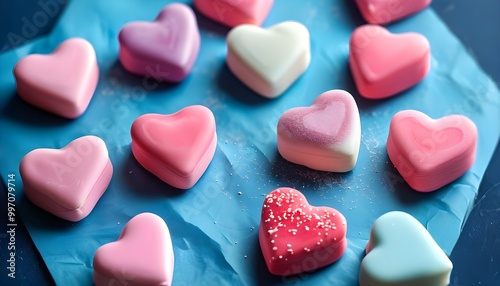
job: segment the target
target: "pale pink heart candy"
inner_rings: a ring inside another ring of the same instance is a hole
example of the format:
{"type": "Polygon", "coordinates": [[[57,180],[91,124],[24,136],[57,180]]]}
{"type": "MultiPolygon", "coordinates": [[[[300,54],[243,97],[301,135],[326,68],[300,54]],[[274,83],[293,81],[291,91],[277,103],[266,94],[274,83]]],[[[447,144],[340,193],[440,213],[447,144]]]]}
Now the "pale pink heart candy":
{"type": "Polygon", "coordinates": [[[217,142],[215,119],[212,112],[206,107],[199,105],[193,105],[185,108],[173,114],[164,115],[158,114],[145,114],[136,119],[131,127],[132,145],[132,151],[134,156],[143,167],[165,182],[177,188],[184,189],[189,189],[198,181],[208,167],[214,155],[217,142]]]}
{"type": "Polygon", "coordinates": [[[350,42],[349,64],[355,83],[360,94],[364,97],[371,99],[379,99],[393,96],[415,85],[423,79],[429,71],[430,67],[430,46],[428,40],[422,35],[415,33],[392,34],[386,29],[380,26],[374,25],[365,25],[356,29],[352,34],[350,42]]]}
{"type": "Polygon", "coordinates": [[[391,121],[387,143],[387,151],[390,159],[404,179],[413,189],[423,192],[429,192],[440,188],[455,180],[461,176],[471,167],[475,160],[477,141],[477,129],[474,123],[467,117],[460,115],[450,115],[439,119],[433,120],[423,113],[413,110],[405,110],[395,114],[391,121]]]}
{"type": "Polygon", "coordinates": [[[19,95],[23,100],[32,105],[60,116],[73,119],[80,116],[87,108],[96,88],[99,75],[99,70],[95,52],[91,44],[83,38],[71,38],[61,43],[52,54],[47,55],[35,54],[29,55],[20,60],[14,68],[14,74],[17,84],[17,90],[19,95]]]}
{"type": "Polygon", "coordinates": [[[431,2],[431,0],[355,0],[356,3],[366,21],[372,24],[385,24],[396,21],[418,12],[428,6],[431,2]]]}
{"type": "Polygon", "coordinates": [[[150,285],[171,285],[173,276],[174,264],[174,254],[169,230],[164,220],[160,217],[151,213],[142,213],[132,218],[124,227],[118,240],[104,245],[97,249],[93,260],[94,276],[94,281],[97,286],[112,285],[147,286],[150,285]]]}
{"type": "Polygon", "coordinates": [[[33,150],[23,157],[20,164],[20,173],[23,182],[25,194],[35,205],[61,218],[71,221],[78,221],[86,217],[92,210],[109,185],[113,173],[113,169],[105,143],[97,136],[85,136],[74,140],[62,149],[51,149],[45,148],[33,150]]]}
{"type": "Polygon", "coordinates": [[[353,97],[347,92],[342,90],[330,90],[317,97],[310,107],[293,108],[285,112],[278,121],[277,130],[277,141],[279,153],[288,161],[318,170],[332,172],[347,172],[355,167],[359,151],[361,132],[359,112],[353,97]]]}
{"type": "Polygon", "coordinates": [[[273,5],[273,0],[194,0],[194,4],[197,10],[198,10],[207,17],[218,22],[230,27],[234,27],[243,24],[261,25],[269,13],[273,5]]]}
{"type": "Polygon", "coordinates": [[[119,59],[125,69],[132,73],[145,76],[160,81],[180,82],[188,76],[192,69],[199,52],[200,44],[200,36],[195,15],[191,8],[185,4],[177,3],[173,3],[164,7],[153,22],[132,22],[125,25],[121,30],[119,34],[119,40],[120,46],[119,55],[119,59]]]}

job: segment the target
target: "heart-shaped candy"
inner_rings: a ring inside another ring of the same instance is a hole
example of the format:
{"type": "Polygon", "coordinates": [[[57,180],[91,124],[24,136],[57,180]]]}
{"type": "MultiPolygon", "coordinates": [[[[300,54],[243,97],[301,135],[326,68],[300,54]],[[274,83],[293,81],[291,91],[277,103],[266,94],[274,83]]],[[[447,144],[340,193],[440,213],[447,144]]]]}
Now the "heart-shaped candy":
{"type": "Polygon", "coordinates": [[[392,34],[386,29],[380,26],[374,25],[365,25],[358,28],[352,33],[350,41],[349,64],[355,83],[360,94],[366,98],[375,99],[379,99],[389,97],[397,94],[413,86],[422,80],[427,74],[430,68],[430,46],[428,41],[423,35],[416,33],[392,34]]]}
{"type": "Polygon", "coordinates": [[[288,110],[280,117],[277,127],[277,142],[279,153],[288,161],[309,167],[313,169],[331,172],[345,172],[353,169],[356,163],[359,151],[361,132],[359,112],[355,100],[348,92],[341,90],[330,90],[317,97],[310,107],[301,107],[288,110]]]}
{"type": "Polygon", "coordinates": [[[431,0],[412,0],[408,1],[394,0],[355,0],[356,3],[362,15],[366,21],[372,24],[385,24],[393,22],[418,12],[426,7],[430,4],[431,0]]]}
{"type": "Polygon", "coordinates": [[[28,103],[39,108],[66,118],[75,118],[80,116],[87,108],[96,88],[99,75],[99,69],[97,63],[95,51],[90,43],[84,39],[80,38],[71,38],[61,43],[52,54],[48,55],[35,54],[29,55],[20,60],[14,68],[14,74],[17,84],[17,90],[20,97],[28,103]]]}
{"type": "Polygon", "coordinates": [[[335,209],[327,207],[316,207],[309,205],[303,194],[293,188],[279,188],[269,193],[266,197],[263,205],[259,233],[259,242],[265,261],[270,272],[276,275],[289,275],[312,271],[330,264],[340,259],[347,247],[346,233],[347,229],[347,224],[343,215],[335,209]]]}
{"type": "Polygon", "coordinates": [[[194,0],[194,4],[197,10],[209,18],[230,27],[234,27],[243,24],[261,25],[269,13],[273,5],[273,0],[194,0]]]}
{"type": "Polygon", "coordinates": [[[23,157],[20,164],[20,171],[26,196],[35,204],[58,217],[71,221],[78,221],[86,217],[92,210],[108,186],[112,177],[113,169],[105,143],[97,136],[85,136],[74,140],[62,149],[35,149],[23,157]]]}
{"type": "Polygon", "coordinates": [[[215,119],[212,112],[204,106],[194,105],[185,108],[173,114],[166,115],[154,114],[142,115],[134,121],[131,130],[133,155],[144,168],[165,182],[177,188],[184,189],[189,189],[198,181],[209,165],[214,155],[217,142],[215,119]]]}
{"type": "Polygon", "coordinates": [[[412,110],[405,110],[397,113],[391,120],[387,144],[387,151],[390,159],[408,184],[417,191],[426,192],[433,191],[453,181],[464,174],[474,163],[476,153],[477,137],[477,129],[474,123],[467,117],[460,115],[451,115],[435,120],[418,111],[412,110]]]}
{"type": "Polygon", "coordinates": [[[125,69],[132,73],[145,76],[153,79],[159,82],[163,81],[178,82],[182,81],[190,72],[194,64],[198,54],[200,46],[200,36],[195,15],[191,8],[184,4],[178,3],[170,4],[163,8],[157,17],[153,22],[132,22],[125,25],[121,30],[119,34],[119,41],[120,45],[119,56],[120,61],[125,69]]]}
{"type": "Polygon", "coordinates": [[[431,286],[441,286],[448,285],[452,266],[451,262],[426,229],[412,216],[403,212],[395,211],[384,214],[376,220],[372,227],[370,239],[366,248],[366,255],[361,263],[359,281],[361,286],[384,285],[391,286],[395,285],[408,286],[426,285],[431,286]]]}
{"type": "Polygon", "coordinates": [[[97,249],[93,260],[94,274],[94,281],[97,286],[106,285],[127,285],[131,286],[164,285],[171,285],[173,276],[174,262],[174,254],[169,230],[164,220],[160,217],[151,213],[142,213],[132,218],[124,227],[118,240],[104,245],[97,249]]]}
{"type": "Polygon", "coordinates": [[[254,25],[241,25],[231,30],[227,37],[227,56],[226,60],[229,68],[233,73],[237,77],[246,85],[251,89],[265,97],[272,98],[276,97],[284,92],[288,87],[294,83],[299,76],[303,74],[309,65],[310,61],[310,44],[309,33],[306,27],[299,23],[295,22],[283,22],[270,27],[266,30],[254,25]]]}

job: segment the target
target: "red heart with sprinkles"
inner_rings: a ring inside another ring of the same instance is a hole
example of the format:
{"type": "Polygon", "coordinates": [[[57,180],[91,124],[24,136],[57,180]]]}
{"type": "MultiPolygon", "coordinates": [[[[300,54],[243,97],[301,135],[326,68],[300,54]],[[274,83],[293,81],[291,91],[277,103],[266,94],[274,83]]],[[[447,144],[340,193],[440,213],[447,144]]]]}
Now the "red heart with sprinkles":
{"type": "Polygon", "coordinates": [[[270,272],[276,275],[289,275],[312,271],[330,264],[340,259],[347,247],[347,241],[346,237],[347,227],[346,219],[339,211],[329,207],[316,207],[309,205],[303,193],[291,188],[278,188],[267,195],[263,204],[259,234],[260,246],[268,268],[270,272]]]}

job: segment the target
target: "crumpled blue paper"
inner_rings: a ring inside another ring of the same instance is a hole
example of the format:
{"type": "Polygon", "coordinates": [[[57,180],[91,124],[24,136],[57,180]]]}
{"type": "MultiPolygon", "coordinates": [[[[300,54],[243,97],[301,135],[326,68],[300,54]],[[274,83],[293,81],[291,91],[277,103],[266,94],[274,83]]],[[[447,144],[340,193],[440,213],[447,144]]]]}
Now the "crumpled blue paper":
{"type": "MultiPolygon", "coordinates": [[[[448,255],[452,250],[477,193],[478,186],[500,134],[500,93],[430,8],[388,27],[393,32],[420,32],[429,39],[432,51],[432,65],[430,73],[420,84],[391,99],[376,101],[361,98],[356,90],[348,68],[348,43],[351,32],[363,22],[353,2],[338,0],[277,0],[263,27],[287,20],[296,20],[307,26],[311,34],[312,61],[308,70],[285,94],[274,100],[264,99],[241,84],[225,66],[225,36],[229,30],[197,13],[202,39],[201,49],[192,73],[184,82],[177,84],[152,81],[127,73],[117,60],[118,47],[117,34],[125,23],[136,20],[153,20],[160,9],[171,1],[123,1],[76,0],[71,2],[50,35],[0,56],[0,129],[3,133],[0,142],[0,164],[2,179],[6,180],[8,172],[18,174],[18,165],[24,155],[37,147],[61,148],[77,137],[90,134],[99,136],[106,142],[115,171],[111,184],[90,215],[78,223],[67,222],[51,215],[31,204],[18,188],[19,210],[31,235],[57,285],[92,285],[92,258],[97,248],[117,239],[128,219],[142,212],[152,212],[161,216],[168,224],[172,237],[175,256],[174,285],[272,285],[276,284],[333,285],[357,285],[359,267],[373,221],[385,212],[399,210],[412,214],[424,225],[448,255]],[[348,223],[348,249],[339,261],[315,272],[286,277],[271,275],[266,268],[258,242],[258,229],[264,195],[278,187],[293,187],[303,192],[312,205],[333,207],[343,213],[348,223]],[[471,118],[478,127],[479,137],[477,159],[471,169],[461,178],[436,192],[423,194],[411,190],[389,161],[385,148],[390,119],[397,112],[404,109],[417,109],[435,118],[451,114],[462,114],[471,118]],[[361,112],[362,141],[358,163],[353,171],[343,174],[324,173],[289,163],[278,155],[276,144],[276,123],[283,111],[293,107],[310,105],[319,94],[330,89],[344,89],[353,94],[361,112]],[[170,187],[142,168],[131,154],[130,126],[134,119],[145,113],[172,113],[191,104],[203,104],[213,111],[217,123],[218,143],[215,157],[200,181],[191,190],[181,191],[170,187]],[[87,110],[79,119],[67,120],[32,107],[17,96],[12,68],[19,59],[31,53],[49,53],[65,39],[78,36],[88,39],[96,49],[100,70],[99,85],[87,110]]],[[[127,277],[115,277],[122,282],[127,277]]]]}

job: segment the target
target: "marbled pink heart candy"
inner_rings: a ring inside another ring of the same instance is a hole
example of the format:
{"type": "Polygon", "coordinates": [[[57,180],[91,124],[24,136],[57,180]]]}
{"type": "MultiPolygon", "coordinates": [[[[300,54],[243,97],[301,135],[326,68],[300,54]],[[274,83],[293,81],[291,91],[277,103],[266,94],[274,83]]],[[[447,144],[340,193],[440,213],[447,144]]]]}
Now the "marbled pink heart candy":
{"type": "Polygon", "coordinates": [[[92,210],[109,185],[113,173],[113,169],[105,143],[99,138],[95,136],[85,136],[74,140],[62,149],[51,149],[45,148],[33,150],[23,157],[20,164],[20,171],[26,196],[36,205],[61,218],[71,221],[78,221],[86,217],[92,210]]]}
{"type": "Polygon", "coordinates": [[[169,230],[164,220],[160,217],[151,213],[142,213],[132,218],[124,227],[118,240],[104,245],[97,249],[93,260],[94,274],[94,281],[97,286],[106,285],[152,286],[165,285],[171,285],[173,276],[174,262],[174,254],[169,230]]]}
{"type": "Polygon", "coordinates": [[[261,25],[269,13],[273,5],[273,0],[194,0],[194,4],[197,10],[209,18],[230,27],[234,27],[243,24],[261,25]]]}
{"type": "Polygon", "coordinates": [[[72,38],[63,42],[49,55],[32,54],[25,57],[18,62],[14,68],[14,75],[16,79],[19,96],[28,103],[39,108],[67,118],[75,118],[80,116],[87,108],[91,100],[97,85],[99,74],[99,70],[94,49],[90,43],[84,39],[80,38],[72,38]]]}
{"type": "Polygon", "coordinates": [[[319,170],[333,172],[346,172],[355,167],[359,151],[361,131],[359,114],[357,106],[353,98],[348,92],[340,90],[332,90],[322,94],[314,101],[310,107],[293,108],[285,112],[278,121],[277,132],[277,143],[280,154],[288,161],[319,170]]]}
{"type": "Polygon", "coordinates": [[[157,17],[153,22],[132,22],[125,25],[121,30],[119,34],[119,41],[120,45],[119,56],[120,61],[126,70],[132,73],[153,78],[158,81],[180,82],[190,73],[197,57],[200,46],[200,36],[196,19],[194,13],[190,7],[186,5],[178,3],[170,4],[163,8],[157,17]]]}
{"type": "Polygon", "coordinates": [[[433,191],[453,181],[461,176],[471,167],[475,160],[477,141],[477,129],[474,123],[467,117],[460,115],[452,115],[434,120],[423,113],[413,110],[407,110],[396,113],[391,121],[387,143],[387,151],[390,159],[408,184],[417,191],[426,192],[433,191]]]}
{"type": "Polygon", "coordinates": [[[385,24],[396,21],[422,10],[430,4],[431,0],[355,0],[356,3],[366,21],[372,24],[385,24]]]}
{"type": "Polygon", "coordinates": [[[350,41],[350,45],[349,62],[351,71],[359,93],[364,97],[371,99],[379,99],[393,96],[415,85],[423,79],[429,71],[430,67],[430,44],[423,35],[415,33],[392,34],[386,29],[380,26],[374,25],[365,25],[356,29],[352,34],[350,41]]]}

